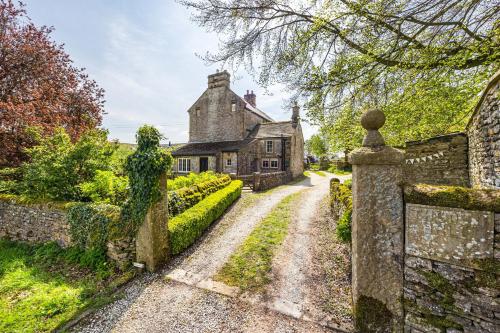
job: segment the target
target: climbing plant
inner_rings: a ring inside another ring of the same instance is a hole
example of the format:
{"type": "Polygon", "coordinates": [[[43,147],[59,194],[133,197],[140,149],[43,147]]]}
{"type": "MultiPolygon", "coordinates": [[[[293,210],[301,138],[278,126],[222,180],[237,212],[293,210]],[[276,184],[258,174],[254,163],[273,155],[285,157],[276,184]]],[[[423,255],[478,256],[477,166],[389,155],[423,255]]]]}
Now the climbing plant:
{"type": "Polygon", "coordinates": [[[151,205],[159,200],[161,196],[159,185],[159,179],[162,173],[166,172],[171,166],[172,162],[172,158],[170,154],[160,148],[161,133],[155,128],[149,125],[145,125],[138,129],[136,136],[138,146],[135,152],[128,156],[125,166],[125,170],[129,179],[130,194],[122,209],[122,215],[118,226],[110,231],[111,237],[124,236],[133,236],[143,221],[148,210],[151,205]]]}

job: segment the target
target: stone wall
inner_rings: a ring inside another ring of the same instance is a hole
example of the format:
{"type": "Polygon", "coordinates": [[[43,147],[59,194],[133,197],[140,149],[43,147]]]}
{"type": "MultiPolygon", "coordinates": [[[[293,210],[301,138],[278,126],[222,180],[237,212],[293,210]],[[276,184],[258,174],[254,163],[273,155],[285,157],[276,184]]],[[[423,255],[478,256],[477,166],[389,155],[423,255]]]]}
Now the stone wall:
{"type": "Polygon", "coordinates": [[[282,172],[266,173],[254,173],[254,191],[260,191],[269,189],[280,185],[285,184],[290,181],[291,181],[292,177],[290,173],[283,171],[282,172]]]}
{"type": "Polygon", "coordinates": [[[483,187],[500,189],[500,105],[499,101],[500,81],[500,70],[492,79],[485,89],[472,117],[471,118],[467,127],[467,132],[469,139],[469,169],[471,185],[475,187],[483,187]]]}
{"type": "Polygon", "coordinates": [[[445,135],[432,138],[426,140],[410,142],[406,143],[405,151],[404,178],[407,183],[420,183],[444,185],[469,186],[468,155],[468,141],[465,133],[455,133],[453,134],[445,135]]]}
{"type": "Polygon", "coordinates": [[[415,333],[432,332],[500,332],[500,305],[499,301],[500,291],[499,281],[500,249],[500,213],[486,210],[474,210],[406,203],[405,231],[406,235],[404,271],[405,332],[415,333]]]}
{"type": "MultiPolygon", "coordinates": [[[[0,238],[6,238],[15,241],[19,241],[33,243],[44,243],[53,241],[57,243],[62,247],[67,247],[72,245],[69,222],[67,220],[67,213],[65,209],[58,208],[56,204],[20,204],[10,200],[0,200],[0,238]]],[[[111,241],[107,245],[107,254],[109,258],[117,263],[118,267],[124,268],[135,260],[135,239],[120,239],[111,241]]]]}
{"type": "Polygon", "coordinates": [[[66,220],[66,213],[64,210],[51,208],[43,205],[20,205],[6,201],[0,201],[0,237],[18,241],[25,241],[33,243],[39,243],[53,241],[57,242],[61,247],[68,247],[71,243],[71,238],[69,234],[69,226],[66,220]]]}

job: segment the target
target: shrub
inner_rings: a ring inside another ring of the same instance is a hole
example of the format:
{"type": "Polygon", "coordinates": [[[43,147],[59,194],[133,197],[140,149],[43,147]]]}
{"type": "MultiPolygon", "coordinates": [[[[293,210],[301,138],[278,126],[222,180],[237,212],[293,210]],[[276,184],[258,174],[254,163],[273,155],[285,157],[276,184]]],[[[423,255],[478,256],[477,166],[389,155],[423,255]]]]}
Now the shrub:
{"type": "Polygon", "coordinates": [[[351,242],[352,209],[352,198],[351,181],[345,181],[342,185],[338,179],[333,178],[330,183],[330,193],[331,207],[334,217],[338,219],[336,231],[336,234],[339,239],[344,242],[351,242]]]}
{"type": "Polygon", "coordinates": [[[173,191],[169,191],[168,196],[168,204],[169,216],[173,217],[181,213],[187,209],[193,206],[209,195],[225,187],[231,182],[231,178],[227,175],[222,175],[217,178],[173,191]]]}
{"type": "Polygon", "coordinates": [[[29,197],[56,200],[80,200],[80,191],[77,185],[81,183],[91,181],[94,177],[97,170],[108,170],[110,157],[115,149],[115,145],[108,142],[106,131],[90,131],[83,135],[76,143],[72,143],[69,135],[61,128],[51,137],[40,139],[38,145],[26,150],[31,161],[22,166],[23,179],[22,184],[22,192],[29,197]]]}
{"type": "Polygon", "coordinates": [[[210,195],[194,206],[177,216],[171,219],[168,223],[168,227],[170,234],[170,241],[173,254],[178,254],[195,242],[210,225],[225,212],[225,211],[241,194],[243,183],[239,179],[231,182],[228,186],[210,195]]]}
{"type": "Polygon", "coordinates": [[[350,208],[345,210],[345,211],[339,220],[337,224],[336,233],[337,237],[344,243],[351,242],[351,236],[352,214],[352,208],[350,208]]]}
{"type": "Polygon", "coordinates": [[[90,182],[86,182],[78,185],[79,189],[80,189],[82,198],[98,203],[109,203],[115,205],[120,205],[127,199],[128,193],[128,177],[116,176],[113,172],[109,171],[97,170],[93,180],[90,182]]]}

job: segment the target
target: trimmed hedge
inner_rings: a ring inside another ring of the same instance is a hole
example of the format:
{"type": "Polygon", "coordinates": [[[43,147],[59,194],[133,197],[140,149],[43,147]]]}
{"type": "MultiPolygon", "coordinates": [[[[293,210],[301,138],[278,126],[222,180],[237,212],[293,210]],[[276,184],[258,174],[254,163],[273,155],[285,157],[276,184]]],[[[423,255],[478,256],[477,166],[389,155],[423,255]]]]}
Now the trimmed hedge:
{"type": "Polygon", "coordinates": [[[171,219],[168,223],[168,229],[170,233],[170,239],[172,254],[178,254],[187,248],[196,241],[211,224],[224,213],[229,206],[240,196],[243,185],[242,181],[236,180],[231,182],[228,186],[210,195],[189,209],[177,216],[171,219]]]}
{"type": "Polygon", "coordinates": [[[231,178],[227,175],[223,175],[215,180],[211,180],[196,184],[176,190],[168,192],[168,204],[169,216],[173,217],[192,207],[209,195],[227,186],[231,182],[231,178]]]}

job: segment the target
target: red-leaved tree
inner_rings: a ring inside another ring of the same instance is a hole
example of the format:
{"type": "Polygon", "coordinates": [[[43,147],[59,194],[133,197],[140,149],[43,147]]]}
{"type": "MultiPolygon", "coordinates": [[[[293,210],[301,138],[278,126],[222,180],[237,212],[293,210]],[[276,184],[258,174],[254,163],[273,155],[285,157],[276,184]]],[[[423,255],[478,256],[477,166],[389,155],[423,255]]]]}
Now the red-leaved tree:
{"type": "Polygon", "coordinates": [[[43,135],[49,135],[56,127],[64,127],[73,139],[78,138],[80,134],[101,124],[103,109],[103,90],[80,69],[75,67],[61,45],[55,44],[50,35],[54,28],[44,26],[36,27],[27,15],[24,4],[16,4],[9,0],[0,0],[0,166],[15,166],[27,158],[22,151],[32,144],[29,133],[31,128],[37,127],[43,135]]]}

